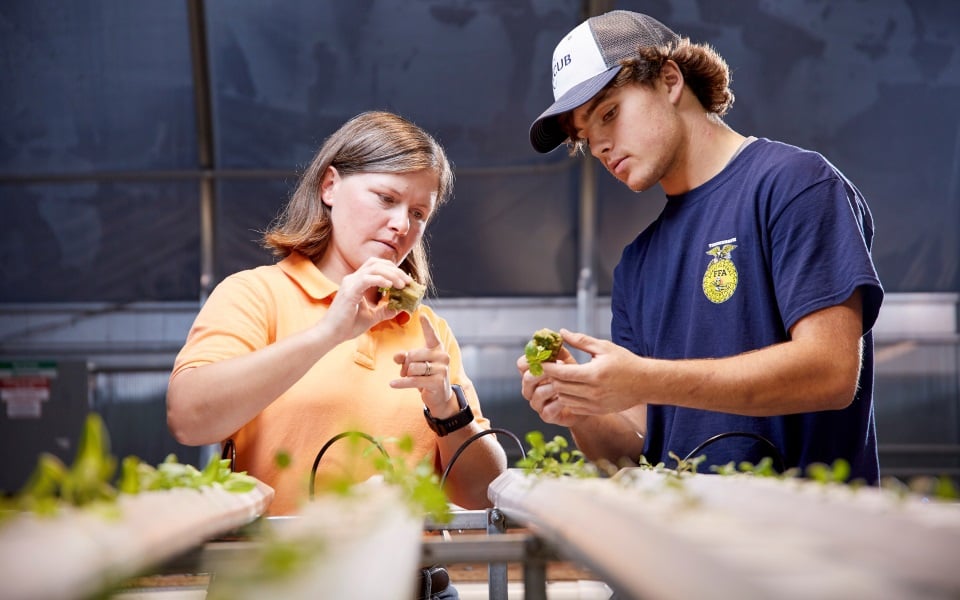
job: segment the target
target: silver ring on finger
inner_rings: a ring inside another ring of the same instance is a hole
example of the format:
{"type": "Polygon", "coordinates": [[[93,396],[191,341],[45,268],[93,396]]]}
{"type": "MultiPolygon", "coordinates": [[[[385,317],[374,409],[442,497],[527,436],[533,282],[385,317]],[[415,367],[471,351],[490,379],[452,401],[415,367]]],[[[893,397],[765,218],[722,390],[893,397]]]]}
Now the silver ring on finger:
{"type": "Polygon", "coordinates": [[[432,372],[432,369],[431,364],[429,361],[425,361],[425,369],[424,376],[430,376],[432,372]]]}

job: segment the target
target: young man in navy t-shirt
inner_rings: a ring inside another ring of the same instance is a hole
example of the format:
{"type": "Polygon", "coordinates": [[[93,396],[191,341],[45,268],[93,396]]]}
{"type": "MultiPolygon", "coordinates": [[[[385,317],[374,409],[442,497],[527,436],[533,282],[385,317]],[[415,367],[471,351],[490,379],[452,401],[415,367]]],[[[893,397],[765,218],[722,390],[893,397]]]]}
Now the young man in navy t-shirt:
{"type": "Polygon", "coordinates": [[[661,215],[626,247],[614,272],[612,342],[562,330],[564,343],[593,357],[580,365],[565,351],[561,363],[545,364],[542,377],[530,375],[525,358],[518,359],[524,396],[545,421],[569,427],[578,446],[590,460],[645,459],[673,464],[670,455],[707,458],[700,468],[772,457],[780,468],[800,468],[845,458],[851,465],[851,478],[875,484],[879,478],[873,403],[873,327],[884,295],[870,255],[874,227],[869,209],[858,189],[821,155],[767,139],[742,136],[721,121],[733,101],[727,64],[709,46],[691,43],[649,16],[627,11],[614,11],[587,20],[562,39],[553,56],[554,103],[533,124],[530,134],[534,149],[545,153],[564,143],[576,150],[588,150],[619,180],[636,192],[660,184],[668,200],[661,215]]]}

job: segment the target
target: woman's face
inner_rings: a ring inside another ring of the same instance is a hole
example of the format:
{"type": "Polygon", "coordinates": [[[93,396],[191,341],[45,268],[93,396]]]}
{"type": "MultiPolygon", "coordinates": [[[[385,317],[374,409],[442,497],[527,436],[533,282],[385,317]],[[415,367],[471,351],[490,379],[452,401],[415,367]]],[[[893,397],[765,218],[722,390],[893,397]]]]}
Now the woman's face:
{"type": "Polygon", "coordinates": [[[343,176],[331,166],[324,175],[321,186],[321,199],[331,209],[332,231],[331,243],[322,261],[324,273],[336,281],[357,269],[370,257],[380,257],[399,265],[423,236],[427,222],[435,208],[439,178],[435,171],[426,169],[407,173],[366,173],[343,176]]]}

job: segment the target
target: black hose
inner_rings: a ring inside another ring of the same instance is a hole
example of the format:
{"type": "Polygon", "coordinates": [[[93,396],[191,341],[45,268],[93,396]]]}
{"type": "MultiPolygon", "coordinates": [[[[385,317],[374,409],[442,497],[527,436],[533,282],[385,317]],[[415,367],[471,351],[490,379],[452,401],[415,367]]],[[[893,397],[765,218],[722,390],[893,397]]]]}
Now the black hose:
{"type": "Polygon", "coordinates": [[[228,438],[224,443],[221,453],[221,460],[229,457],[230,463],[229,467],[231,472],[235,470],[236,452],[236,448],[234,440],[232,438],[228,438]]]}
{"type": "Polygon", "coordinates": [[[466,440],[457,450],[453,455],[442,475],[440,482],[441,487],[443,486],[456,461],[465,449],[476,440],[486,435],[498,433],[504,434],[513,439],[519,447],[521,453],[521,457],[525,457],[525,452],[522,443],[516,435],[508,430],[496,428],[492,428],[475,434],[466,440]]]}
{"type": "Polygon", "coordinates": [[[364,438],[374,444],[384,457],[389,458],[388,454],[380,443],[373,437],[363,432],[355,431],[347,431],[336,435],[329,439],[323,446],[317,454],[311,470],[309,485],[309,498],[313,500],[315,492],[315,478],[317,469],[322,457],[329,447],[342,438],[351,436],[364,438]]]}
{"type": "Polygon", "coordinates": [[[705,448],[711,444],[722,439],[735,436],[752,438],[768,446],[773,452],[775,461],[779,467],[778,472],[784,472],[785,468],[783,457],[778,448],[770,440],[763,436],[752,432],[727,432],[715,435],[709,438],[693,449],[683,460],[685,462],[696,456],[705,448]]]}

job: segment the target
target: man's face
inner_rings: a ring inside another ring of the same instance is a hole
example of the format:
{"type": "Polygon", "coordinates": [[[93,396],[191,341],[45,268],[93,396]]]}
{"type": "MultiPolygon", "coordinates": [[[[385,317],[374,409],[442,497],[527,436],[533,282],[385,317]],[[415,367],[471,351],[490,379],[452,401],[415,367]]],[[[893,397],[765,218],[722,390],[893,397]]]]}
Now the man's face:
{"type": "Polygon", "coordinates": [[[658,183],[672,168],[680,125],[674,106],[670,101],[666,87],[656,81],[653,86],[630,84],[606,89],[589,102],[572,111],[572,122],[578,138],[586,142],[592,155],[601,161],[610,173],[634,191],[643,191],[658,183]]]}

